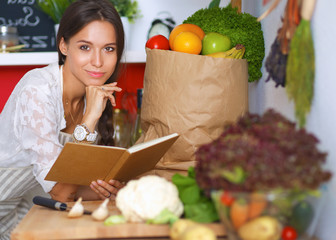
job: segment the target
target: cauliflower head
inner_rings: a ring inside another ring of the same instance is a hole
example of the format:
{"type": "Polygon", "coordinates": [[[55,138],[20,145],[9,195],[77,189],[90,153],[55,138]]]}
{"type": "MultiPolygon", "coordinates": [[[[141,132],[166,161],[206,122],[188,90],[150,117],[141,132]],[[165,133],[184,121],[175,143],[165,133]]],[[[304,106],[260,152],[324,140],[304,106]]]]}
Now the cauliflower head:
{"type": "Polygon", "coordinates": [[[183,214],[183,205],[178,195],[178,191],[175,185],[164,178],[153,175],[148,175],[136,180],[129,181],[126,186],[119,191],[116,197],[116,205],[128,222],[144,222],[147,220],[152,219],[159,215],[162,210],[167,209],[179,217],[183,214]]]}

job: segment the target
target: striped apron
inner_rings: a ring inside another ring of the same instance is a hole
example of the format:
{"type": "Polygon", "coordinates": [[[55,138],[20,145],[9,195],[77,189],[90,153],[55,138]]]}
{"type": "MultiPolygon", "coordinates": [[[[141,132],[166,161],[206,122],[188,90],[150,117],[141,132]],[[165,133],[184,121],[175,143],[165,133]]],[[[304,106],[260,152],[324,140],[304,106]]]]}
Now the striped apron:
{"type": "Polygon", "coordinates": [[[24,194],[31,189],[39,185],[34,176],[32,170],[32,166],[21,168],[0,168],[0,231],[0,240],[6,240],[10,239],[10,233],[19,222],[23,218],[30,208],[30,204],[23,197],[24,194]]]}
{"type": "MultiPolygon", "coordinates": [[[[30,166],[22,168],[0,168],[0,240],[9,240],[11,232],[27,213],[32,206],[24,196],[28,191],[33,190],[37,187],[41,188],[40,184],[36,180],[32,170],[34,166],[30,166]]],[[[72,135],[60,131],[59,140],[63,147],[66,142],[72,142],[72,135]]]]}

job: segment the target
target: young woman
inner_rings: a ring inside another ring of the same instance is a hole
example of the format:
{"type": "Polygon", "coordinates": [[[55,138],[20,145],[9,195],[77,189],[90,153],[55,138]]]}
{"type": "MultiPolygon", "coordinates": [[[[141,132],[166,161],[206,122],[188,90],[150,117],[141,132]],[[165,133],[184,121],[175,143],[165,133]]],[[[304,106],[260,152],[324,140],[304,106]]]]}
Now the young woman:
{"type": "Polygon", "coordinates": [[[8,239],[11,231],[27,211],[27,205],[22,196],[36,185],[41,185],[44,191],[50,194],[52,198],[61,201],[72,201],[81,196],[85,200],[113,198],[123,184],[114,180],[107,182],[99,180],[93,181],[90,187],[46,181],[45,177],[67,141],[83,142],[88,144],[97,143],[107,145],[113,145],[113,126],[111,125],[112,109],[115,104],[113,93],[121,90],[116,83],[119,65],[124,47],[124,32],[119,15],[108,0],[78,0],[70,5],[64,14],[57,35],[59,62],[29,72],[22,78],[13,91],[0,116],[0,239],[8,239]]]}

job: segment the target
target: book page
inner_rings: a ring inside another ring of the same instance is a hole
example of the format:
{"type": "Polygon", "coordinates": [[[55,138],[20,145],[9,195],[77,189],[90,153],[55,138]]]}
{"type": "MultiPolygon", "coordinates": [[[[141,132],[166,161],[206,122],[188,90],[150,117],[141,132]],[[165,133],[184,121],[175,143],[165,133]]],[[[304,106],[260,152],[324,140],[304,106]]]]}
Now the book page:
{"type": "Polygon", "coordinates": [[[176,133],[175,133],[162,137],[145,142],[134,145],[127,150],[131,153],[133,153],[143,149],[161,142],[163,142],[169,139],[174,138],[180,135],[176,133]]]}

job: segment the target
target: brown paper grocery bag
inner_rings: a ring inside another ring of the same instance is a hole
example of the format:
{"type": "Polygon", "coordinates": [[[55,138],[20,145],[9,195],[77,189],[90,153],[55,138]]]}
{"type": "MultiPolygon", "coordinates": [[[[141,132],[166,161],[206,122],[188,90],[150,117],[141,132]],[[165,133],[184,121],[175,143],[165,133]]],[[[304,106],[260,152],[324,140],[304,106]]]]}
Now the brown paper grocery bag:
{"type": "Polygon", "coordinates": [[[223,128],[226,123],[234,121],[248,110],[248,66],[246,60],[216,58],[164,50],[146,49],[147,56],[144,80],[144,88],[141,115],[141,123],[143,134],[140,141],[145,141],[164,136],[175,132],[181,135],[155,168],[155,174],[168,177],[177,172],[183,172],[195,164],[194,154],[198,147],[215,139],[223,132],[223,128]]]}

